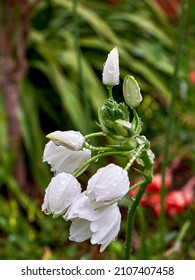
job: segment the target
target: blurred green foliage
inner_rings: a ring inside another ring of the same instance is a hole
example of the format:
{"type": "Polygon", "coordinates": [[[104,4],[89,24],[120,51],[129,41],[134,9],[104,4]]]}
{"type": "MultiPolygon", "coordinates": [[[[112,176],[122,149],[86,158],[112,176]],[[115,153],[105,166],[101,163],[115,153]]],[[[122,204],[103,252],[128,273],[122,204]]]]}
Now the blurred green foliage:
{"type": "MultiPolygon", "coordinates": [[[[170,88],[174,64],[175,47],[177,42],[177,18],[171,21],[153,0],[136,1],[126,0],[115,1],[114,5],[105,0],[97,1],[44,0],[38,5],[33,13],[26,52],[28,67],[27,73],[20,83],[20,106],[19,110],[20,122],[30,189],[30,194],[23,192],[11,172],[13,155],[6,146],[8,141],[6,115],[1,94],[0,98],[0,210],[0,259],[122,259],[124,242],[126,210],[126,200],[122,202],[121,209],[123,217],[123,223],[118,241],[112,243],[107,251],[102,254],[98,254],[98,248],[86,242],[79,244],[68,242],[68,223],[61,218],[55,219],[45,216],[40,209],[45,189],[50,181],[51,176],[48,165],[42,163],[42,153],[46,142],[45,135],[55,130],[66,130],[71,129],[80,130],[83,134],[93,131],[98,131],[98,126],[94,123],[97,119],[97,110],[108,94],[101,82],[102,68],[108,52],[115,46],[119,48],[121,80],[127,74],[133,75],[140,85],[144,99],[139,109],[144,125],[144,133],[151,142],[152,148],[157,156],[161,156],[166,128],[165,120],[167,116],[171,93],[170,88]]],[[[180,83],[178,91],[175,114],[175,127],[173,139],[171,159],[187,155],[191,168],[190,174],[194,172],[195,132],[194,112],[195,104],[194,93],[195,85],[188,80],[188,75],[195,67],[194,36],[195,32],[194,17],[195,11],[194,4],[190,1],[189,18],[186,33],[187,38],[180,73],[180,83]]],[[[193,234],[195,230],[192,224],[185,231],[180,245],[182,249],[167,255],[160,251],[158,240],[159,236],[157,220],[145,210],[137,214],[135,236],[136,240],[140,238],[139,245],[135,248],[134,259],[160,259],[164,258],[183,259],[195,259],[195,242],[193,234]],[[145,230],[146,234],[143,239],[138,235],[145,230]],[[142,215],[148,216],[144,225],[142,215]]],[[[194,208],[191,207],[168,222],[167,247],[175,241],[180,233],[185,222],[193,220],[194,208]]],[[[122,100],[120,85],[114,89],[114,94],[117,100],[122,100]]],[[[88,177],[83,174],[81,180],[85,183],[88,177]]]]}

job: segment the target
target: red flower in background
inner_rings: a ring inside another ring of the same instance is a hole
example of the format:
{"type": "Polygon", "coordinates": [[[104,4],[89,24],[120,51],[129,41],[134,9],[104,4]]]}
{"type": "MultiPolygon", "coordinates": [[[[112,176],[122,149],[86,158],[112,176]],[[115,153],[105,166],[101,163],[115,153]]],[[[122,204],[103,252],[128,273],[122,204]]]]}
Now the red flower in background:
{"type": "MultiPolygon", "coordinates": [[[[165,197],[164,205],[166,214],[171,217],[179,213],[185,209],[187,205],[188,206],[194,203],[195,201],[194,197],[195,185],[195,177],[193,177],[179,190],[174,190],[167,193],[165,197]]],[[[140,204],[141,206],[146,207],[150,207],[153,211],[154,215],[158,217],[160,215],[161,203],[160,191],[162,187],[162,175],[158,173],[156,173],[152,182],[148,185],[144,194],[141,199],[140,204]]],[[[173,182],[171,172],[168,170],[165,177],[165,185],[166,189],[170,189],[172,185],[173,182]]],[[[139,187],[129,192],[131,196],[135,196],[136,195],[139,188],[139,187]]]]}
{"type": "Polygon", "coordinates": [[[192,71],[191,71],[189,75],[189,79],[191,83],[195,84],[195,70],[194,70],[192,71]]]}
{"type": "Polygon", "coordinates": [[[186,205],[185,202],[185,198],[183,196],[181,191],[173,191],[169,193],[168,193],[165,198],[165,210],[167,215],[169,216],[173,216],[178,213],[179,213],[184,209],[186,205]]]}
{"type": "Polygon", "coordinates": [[[157,3],[162,9],[165,13],[167,15],[170,17],[176,17],[178,14],[180,3],[182,1],[178,0],[155,0],[156,3],[157,1],[157,3]]]}
{"type": "Polygon", "coordinates": [[[149,197],[146,203],[146,206],[150,206],[148,207],[152,208],[154,215],[158,217],[160,213],[160,207],[161,209],[160,202],[160,194],[158,193],[152,193],[149,197]]]}
{"type": "MultiPolygon", "coordinates": [[[[157,191],[158,193],[162,187],[162,175],[158,173],[157,173],[153,175],[153,180],[147,187],[147,191],[155,191],[153,192],[157,191]]],[[[165,178],[165,186],[166,188],[170,188],[172,183],[172,177],[170,171],[167,171],[165,178]]]]}
{"type": "Polygon", "coordinates": [[[195,201],[195,176],[191,178],[184,186],[181,191],[183,196],[184,197],[186,206],[189,205],[193,204],[195,201]]]}

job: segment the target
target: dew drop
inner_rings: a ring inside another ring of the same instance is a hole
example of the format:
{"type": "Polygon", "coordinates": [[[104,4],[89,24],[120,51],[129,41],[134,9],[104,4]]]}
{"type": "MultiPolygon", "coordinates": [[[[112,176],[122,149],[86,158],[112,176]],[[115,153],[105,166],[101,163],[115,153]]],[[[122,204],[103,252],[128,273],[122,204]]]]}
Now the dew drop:
{"type": "Polygon", "coordinates": [[[114,72],[114,68],[112,67],[108,69],[108,73],[111,74],[115,73],[114,72]]]}

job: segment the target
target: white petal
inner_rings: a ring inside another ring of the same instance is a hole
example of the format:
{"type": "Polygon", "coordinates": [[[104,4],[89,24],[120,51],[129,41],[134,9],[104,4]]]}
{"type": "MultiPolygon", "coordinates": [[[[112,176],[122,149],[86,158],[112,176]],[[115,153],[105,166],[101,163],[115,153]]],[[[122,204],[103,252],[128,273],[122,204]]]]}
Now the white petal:
{"type": "Polygon", "coordinates": [[[90,221],[92,218],[94,214],[94,208],[89,199],[88,196],[85,195],[85,192],[84,192],[80,194],[74,201],[64,216],[64,219],[67,220],[72,220],[76,218],[78,218],[85,219],[90,221]]]}
{"type": "Polygon", "coordinates": [[[50,183],[45,192],[44,202],[42,205],[42,211],[49,215],[49,214],[53,214],[54,217],[64,214],[67,209],[70,205],[81,192],[81,188],[80,184],[75,177],[70,174],[63,173],[61,173],[56,176],[57,177],[53,177],[50,183]]]}
{"type": "Polygon", "coordinates": [[[87,194],[96,206],[96,208],[103,206],[106,204],[110,204],[116,201],[122,197],[128,192],[130,185],[130,184],[127,171],[120,167],[114,164],[110,164],[105,167],[101,168],[92,176],[88,182],[87,190],[87,194]]]}
{"type": "Polygon", "coordinates": [[[118,49],[115,47],[108,55],[108,57],[104,65],[103,72],[103,84],[110,86],[113,86],[118,84],[119,82],[119,58],[118,49]]]}
{"type": "Polygon", "coordinates": [[[53,141],[56,145],[64,146],[65,147],[71,150],[77,151],[82,149],[85,139],[83,135],[78,131],[75,131],[71,130],[69,131],[56,131],[47,135],[46,137],[53,141]]]}
{"type": "Polygon", "coordinates": [[[115,204],[108,206],[104,207],[106,208],[96,210],[96,215],[94,215],[94,219],[90,224],[90,228],[93,233],[91,240],[92,245],[93,244],[101,244],[101,247],[100,252],[101,252],[116,238],[119,231],[120,230],[121,216],[119,209],[116,203],[115,204]],[[95,219],[96,216],[97,219],[95,219]]]}
{"type": "MultiPolygon", "coordinates": [[[[51,165],[51,171],[56,173],[57,174],[62,172],[71,173],[72,173],[86,161],[91,158],[91,151],[86,149],[83,149],[83,151],[72,151],[64,147],[55,145],[52,141],[49,141],[45,146],[44,152],[43,155],[43,162],[49,162],[47,163],[51,165]]],[[[87,167],[81,171],[77,176],[78,176],[84,172],[87,167]]]]}
{"type": "Polygon", "coordinates": [[[86,220],[78,218],[73,220],[71,225],[70,228],[70,234],[69,239],[76,242],[82,242],[88,239],[92,236],[92,233],[90,229],[90,222],[86,220]]]}

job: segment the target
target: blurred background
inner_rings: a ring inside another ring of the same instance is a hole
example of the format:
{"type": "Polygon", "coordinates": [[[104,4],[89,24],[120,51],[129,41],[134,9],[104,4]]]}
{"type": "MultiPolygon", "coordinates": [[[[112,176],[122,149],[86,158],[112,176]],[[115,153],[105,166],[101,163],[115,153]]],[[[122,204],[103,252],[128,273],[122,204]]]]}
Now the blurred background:
{"type": "MultiPolygon", "coordinates": [[[[44,135],[56,130],[78,130],[84,134],[98,131],[97,120],[97,109],[107,97],[107,90],[102,84],[102,69],[108,53],[116,45],[120,55],[121,84],[114,88],[114,96],[119,101],[123,100],[121,88],[123,78],[127,74],[133,75],[140,85],[144,99],[138,110],[143,122],[143,133],[151,142],[152,149],[155,154],[154,181],[149,185],[136,215],[132,259],[195,259],[195,156],[195,6],[195,1],[189,0],[188,5],[181,59],[179,66],[177,86],[173,85],[179,34],[178,26],[181,13],[181,0],[83,0],[79,1],[63,0],[0,0],[0,217],[0,259],[123,259],[127,210],[133,194],[127,196],[120,203],[123,220],[117,241],[113,242],[105,252],[100,255],[98,246],[92,246],[89,242],[75,243],[68,240],[69,223],[60,218],[54,219],[41,212],[44,192],[52,177],[48,164],[42,162],[43,149],[47,141],[44,135]],[[169,127],[170,111],[174,89],[173,126],[167,155],[165,155],[165,140],[169,127]],[[166,162],[165,189],[162,193],[161,174],[163,162],[166,162]],[[163,195],[164,202],[164,215],[160,210],[160,199],[163,195]]],[[[84,186],[93,171],[113,160],[122,166],[125,160],[108,158],[94,164],[92,168],[81,175],[80,180],[84,186]]],[[[105,145],[102,139],[97,139],[95,145],[105,145]]]]}

